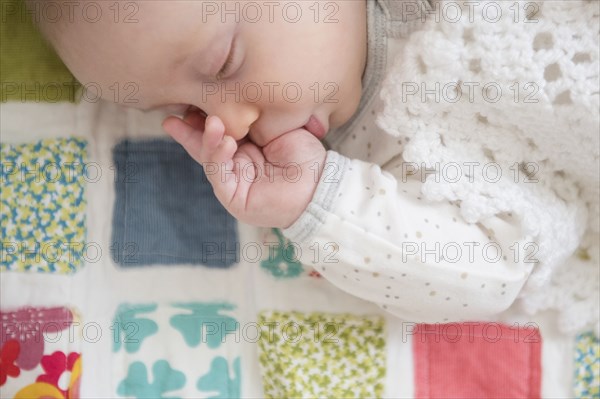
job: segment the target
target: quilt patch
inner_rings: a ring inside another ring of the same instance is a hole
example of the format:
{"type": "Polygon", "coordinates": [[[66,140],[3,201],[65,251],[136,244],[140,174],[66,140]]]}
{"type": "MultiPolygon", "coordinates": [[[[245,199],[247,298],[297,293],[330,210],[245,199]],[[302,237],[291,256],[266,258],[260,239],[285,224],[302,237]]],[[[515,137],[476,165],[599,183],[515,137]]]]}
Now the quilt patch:
{"type": "Polygon", "coordinates": [[[84,260],[86,226],[85,215],[86,204],[85,193],[85,184],[90,178],[86,160],[86,141],[74,138],[40,140],[36,143],[15,145],[7,144],[0,144],[0,150],[2,161],[0,180],[2,187],[1,194],[0,229],[2,234],[0,271],[38,272],[64,274],[74,273],[82,267],[84,260]]]}
{"type": "Polygon", "coordinates": [[[13,397],[18,399],[35,398],[51,398],[56,399],[79,398],[80,380],[82,369],[82,359],[79,347],[81,341],[79,323],[74,323],[75,312],[63,307],[47,308],[26,307],[13,311],[0,311],[1,336],[0,343],[0,387],[3,397],[13,397]]]}
{"type": "Polygon", "coordinates": [[[415,376],[415,398],[422,398],[522,398],[539,398],[541,393],[541,353],[542,339],[539,331],[533,323],[522,326],[510,326],[493,322],[468,322],[466,323],[431,324],[419,324],[414,331],[413,340],[413,353],[415,376]]]}
{"type": "Polygon", "coordinates": [[[73,76],[61,60],[47,40],[43,38],[33,23],[32,19],[39,16],[44,12],[42,3],[37,4],[33,14],[26,9],[25,2],[21,0],[2,0],[0,24],[0,102],[14,101],[23,102],[43,102],[54,103],[62,101],[75,102],[80,99],[82,86],[73,76]]]}
{"type": "Polygon", "coordinates": [[[574,388],[573,386],[574,395],[578,398],[600,398],[600,342],[596,336],[591,332],[583,334],[576,337],[575,358],[575,363],[574,388]]]}
{"type": "Polygon", "coordinates": [[[380,397],[383,395],[386,366],[384,324],[384,318],[377,316],[356,316],[347,314],[308,313],[292,312],[267,311],[259,314],[259,322],[262,332],[259,344],[259,356],[265,396],[269,398],[294,397],[324,397],[347,398],[380,397]]]}
{"type": "Polygon", "coordinates": [[[140,398],[162,398],[189,397],[222,399],[229,398],[239,398],[241,394],[241,360],[239,354],[239,324],[234,314],[236,307],[230,303],[220,302],[184,302],[167,304],[145,303],[139,304],[123,303],[117,309],[112,328],[114,334],[113,353],[118,364],[124,364],[124,369],[114,369],[115,392],[117,396],[140,398]]]}
{"type": "Polygon", "coordinates": [[[113,217],[113,235],[111,251],[114,262],[123,267],[146,266],[156,264],[189,264],[225,268],[239,261],[239,244],[236,221],[217,200],[201,166],[192,159],[179,144],[171,140],[156,140],[134,141],[126,140],[116,145],[113,151],[113,158],[116,169],[115,192],[115,201],[113,217]]]}

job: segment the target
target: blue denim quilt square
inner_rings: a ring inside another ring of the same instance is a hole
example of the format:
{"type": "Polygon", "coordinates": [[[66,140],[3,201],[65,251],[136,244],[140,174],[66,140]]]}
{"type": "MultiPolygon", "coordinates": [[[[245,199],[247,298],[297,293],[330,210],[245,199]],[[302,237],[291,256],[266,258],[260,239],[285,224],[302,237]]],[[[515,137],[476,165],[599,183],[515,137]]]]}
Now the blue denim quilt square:
{"type": "Polygon", "coordinates": [[[113,148],[113,159],[116,171],[115,180],[115,200],[112,223],[111,252],[114,262],[123,267],[145,266],[155,264],[190,264],[225,268],[239,261],[239,242],[236,221],[217,200],[201,166],[192,159],[177,142],[162,139],[140,141],[124,140],[113,148]]]}

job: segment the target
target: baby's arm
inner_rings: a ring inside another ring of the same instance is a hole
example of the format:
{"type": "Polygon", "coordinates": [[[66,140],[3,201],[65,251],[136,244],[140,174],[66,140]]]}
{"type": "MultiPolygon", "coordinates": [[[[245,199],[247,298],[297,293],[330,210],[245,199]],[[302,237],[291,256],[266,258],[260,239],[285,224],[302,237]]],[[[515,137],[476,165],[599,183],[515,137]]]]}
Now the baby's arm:
{"type": "Polygon", "coordinates": [[[180,143],[193,158],[202,165],[218,199],[229,212],[240,221],[257,226],[286,228],[291,225],[302,213],[310,202],[319,180],[323,167],[326,151],[317,138],[304,129],[299,129],[280,136],[261,148],[249,141],[236,142],[231,136],[225,135],[225,128],[221,120],[215,116],[210,116],[206,119],[198,113],[193,112],[182,119],[170,117],[163,122],[163,127],[176,141],[180,143]]]}
{"type": "Polygon", "coordinates": [[[195,113],[181,120],[174,117],[166,119],[162,126],[207,170],[207,165],[217,165],[220,173],[206,173],[217,197],[230,213],[243,222],[261,226],[284,228],[283,233],[300,247],[300,260],[305,264],[314,266],[323,276],[342,289],[379,305],[408,321],[439,322],[480,319],[505,310],[513,303],[531,271],[533,264],[524,252],[528,244],[520,236],[520,229],[515,223],[495,216],[480,224],[465,224],[454,205],[447,203],[428,204],[420,200],[420,181],[401,175],[401,163],[388,166],[393,174],[373,164],[347,158],[333,151],[326,151],[316,138],[303,129],[285,134],[261,149],[250,142],[238,143],[226,134],[220,118],[210,117],[206,121],[195,113]],[[252,162],[272,174],[254,181],[241,174],[252,162]],[[298,180],[282,176],[287,172],[276,167],[291,164],[299,165],[301,175],[298,180]],[[319,166],[319,179],[315,179],[315,165],[319,166]],[[263,168],[268,163],[273,168],[263,168]]]}
{"type": "Polygon", "coordinates": [[[379,166],[356,160],[352,160],[328,150],[325,169],[312,201],[300,219],[283,233],[289,238],[301,246],[301,262],[313,265],[323,276],[345,291],[381,305],[387,310],[406,320],[428,322],[443,322],[485,318],[504,310],[513,303],[527,278],[533,265],[524,252],[527,243],[522,239],[518,225],[509,218],[492,217],[480,224],[467,224],[460,216],[457,207],[447,203],[427,203],[420,198],[421,182],[417,179],[402,175],[401,160],[383,172],[379,166]]]}

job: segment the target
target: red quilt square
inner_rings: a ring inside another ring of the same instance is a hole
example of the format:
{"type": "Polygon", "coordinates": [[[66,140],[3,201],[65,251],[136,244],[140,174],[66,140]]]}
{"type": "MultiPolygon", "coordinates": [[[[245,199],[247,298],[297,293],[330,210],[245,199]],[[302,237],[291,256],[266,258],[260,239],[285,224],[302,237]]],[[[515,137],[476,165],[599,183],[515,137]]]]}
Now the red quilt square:
{"type": "Polygon", "coordinates": [[[542,339],[536,325],[532,323],[510,326],[492,322],[468,322],[464,323],[432,324],[419,324],[414,331],[413,344],[415,375],[415,398],[503,398],[539,398],[541,387],[541,351],[542,339]]]}

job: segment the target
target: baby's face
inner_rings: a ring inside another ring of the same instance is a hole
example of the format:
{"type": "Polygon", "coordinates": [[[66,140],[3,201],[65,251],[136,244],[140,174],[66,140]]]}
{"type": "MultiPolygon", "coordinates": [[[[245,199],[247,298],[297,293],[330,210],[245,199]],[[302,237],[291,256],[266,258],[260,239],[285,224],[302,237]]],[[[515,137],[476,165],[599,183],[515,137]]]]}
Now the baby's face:
{"type": "Polygon", "coordinates": [[[217,115],[223,120],[228,134],[238,140],[248,134],[257,145],[263,145],[282,134],[304,126],[313,115],[326,131],[344,124],[356,111],[361,96],[361,79],[365,67],[367,46],[366,0],[312,1],[189,1],[161,0],[132,2],[93,2],[102,6],[102,16],[96,24],[86,21],[76,9],[74,23],[63,23],[51,39],[61,57],[78,80],[85,85],[92,83],[101,87],[103,98],[143,110],[167,107],[173,112],[181,113],[190,105],[200,108],[209,115],[217,115]],[[127,19],[138,20],[127,24],[127,19]]]}

